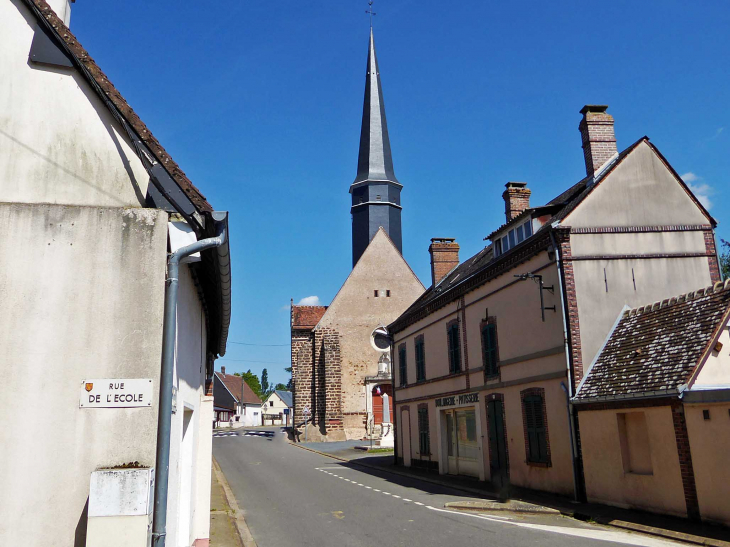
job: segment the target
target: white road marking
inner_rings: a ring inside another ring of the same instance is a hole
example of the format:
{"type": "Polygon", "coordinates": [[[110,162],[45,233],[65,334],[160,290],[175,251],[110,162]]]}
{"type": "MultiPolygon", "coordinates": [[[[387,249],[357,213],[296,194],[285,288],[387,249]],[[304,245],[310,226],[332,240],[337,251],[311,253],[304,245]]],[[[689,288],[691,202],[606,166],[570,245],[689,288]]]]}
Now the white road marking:
{"type": "Polygon", "coordinates": [[[401,497],[397,495],[391,495],[395,498],[396,498],[400,499],[401,497]]]}
{"type": "Polygon", "coordinates": [[[642,547],[677,547],[679,543],[673,542],[651,537],[631,534],[624,532],[596,529],[561,527],[510,521],[511,520],[501,520],[506,517],[489,516],[472,513],[460,512],[426,506],[429,509],[434,511],[460,515],[513,525],[521,527],[573,536],[593,539],[601,541],[607,541],[642,547]]]}
{"type": "Polygon", "coordinates": [[[413,501],[411,499],[403,498],[403,501],[409,502],[413,501]]]}
{"type": "Polygon", "coordinates": [[[415,501],[414,503],[417,505],[421,506],[425,505],[423,503],[415,501]]]}
{"type": "Polygon", "coordinates": [[[370,486],[365,486],[366,489],[372,489],[372,487],[370,486]]]}

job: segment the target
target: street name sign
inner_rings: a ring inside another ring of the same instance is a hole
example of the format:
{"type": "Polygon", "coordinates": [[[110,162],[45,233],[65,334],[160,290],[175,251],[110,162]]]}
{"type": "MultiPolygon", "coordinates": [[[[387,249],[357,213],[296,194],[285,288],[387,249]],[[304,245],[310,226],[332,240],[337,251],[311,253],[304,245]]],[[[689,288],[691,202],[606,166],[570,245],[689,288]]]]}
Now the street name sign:
{"type": "Polygon", "coordinates": [[[80,399],[80,408],[117,408],[140,407],[150,407],[152,403],[153,389],[153,383],[151,379],[86,379],[82,385],[80,399]]]}

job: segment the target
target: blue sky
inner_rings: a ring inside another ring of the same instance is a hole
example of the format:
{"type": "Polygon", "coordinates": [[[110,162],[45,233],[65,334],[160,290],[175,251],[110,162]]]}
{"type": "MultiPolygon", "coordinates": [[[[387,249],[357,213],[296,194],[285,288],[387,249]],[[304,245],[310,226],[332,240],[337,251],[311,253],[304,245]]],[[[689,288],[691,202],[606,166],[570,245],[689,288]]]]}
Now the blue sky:
{"type": "MultiPolygon", "coordinates": [[[[427,286],[430,278],[428,247],[430,237],[457,237],[464,260],[484,246],[483,238],[503,222],[502,190],[507,180],[528,181],[534,204],[545,203],[584,175],[578,125],[583,104],[607,104],[615,119],[619,150],[646,134],[710,206],[720,237],[730,239],[728,180],[730,169],[730,71],[726,68],[730,42],[730,12],[726,1],[509,2],[410,0],[375,0],[375,35],[396,175],[402,184],[404,257],[427,286]]],[[[71,29],[177,162],[216,208],[230,210],[234,287],[234,306],[228,354],[217,362],[229,371],[268,369],[272,382],[286,382],[289,357],[288,302],[314,296],[327,305],[351,270],[351,241],[348,188],[356,172],[369,29],[365,1],[243,0],[223,3],[78,0],[72,7],[71,29]]]]}

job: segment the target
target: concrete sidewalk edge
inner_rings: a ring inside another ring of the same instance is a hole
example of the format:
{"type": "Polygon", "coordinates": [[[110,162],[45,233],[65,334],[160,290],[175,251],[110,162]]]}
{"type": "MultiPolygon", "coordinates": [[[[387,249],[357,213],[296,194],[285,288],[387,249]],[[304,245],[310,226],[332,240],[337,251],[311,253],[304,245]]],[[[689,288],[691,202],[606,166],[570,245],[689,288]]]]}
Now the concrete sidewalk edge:
{"type": "Polygon", "coordinates": [[[234,522],[241,541],[244,547],[258,547],[249,529],[242,512],[226,478],[214,456],[213,459],[213,471],[217,480],[223,489],[226,500],[228,504],[234,512],[234,522]]]}
{"type": "MultiPolygon", "coordinates": [[[[581,520],[594,520],[598,523],[618,528],[660,537],[695,545],[703,545],[713,547],[730,547],[730,542],[649,526],[618,520],[607,520],[595,515],[587,514],[577,510],[558,506],[553,508],[563,515],[581,520]]],[[[389,469],[354,460],[350,460],[305,447],[289,440],[289,443],[302,449],[327,457],[344,462],[392,474],[406,477],[444,486],[469,493],[477,494],[481,497],[490,498],[483,490],[450,484],[446,481],[418,475],[401,470],[389,469]]]]}

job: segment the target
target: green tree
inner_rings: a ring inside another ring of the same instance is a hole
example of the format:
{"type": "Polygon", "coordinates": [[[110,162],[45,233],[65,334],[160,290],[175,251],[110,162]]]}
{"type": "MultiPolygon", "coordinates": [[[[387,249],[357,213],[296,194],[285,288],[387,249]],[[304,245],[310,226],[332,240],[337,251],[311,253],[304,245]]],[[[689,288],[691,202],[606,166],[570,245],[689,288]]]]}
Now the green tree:
{"type": "Polygon", "coordinates": [[[268,372],[266,368],[265,367],[262,371],[261,378],[261,388],[264,395],[268,395],[269,393],[269,389],[270,387],[268,379],[268,372]]]}
{"type": "Polygon", "coordinates": [[[259,379],[250,369],[241,375],[245,381],[256,395],[261,398],[263,397],[263,393],[259,379]]]}
{"type": "Polygon", "coordinates": [[[720,260],[720,268],[723,279],[726,279],[730,278],[730,242],[723,239],[721,239],[719,258],[720,260]]]}
{"type": "Polygon", "coordinates": [[[293,384],[292,379],[292,367],[288,367],[284,370],[290,374],[290,377],[286,386],[287,391],[292,391],[293,384]]]}
{"type": "Polygon", "coordinates": [[[281,383],[277,383],[275,387],[274,388],[275,391],[287,391],[287,387],[285,384],[281,383]]]}

